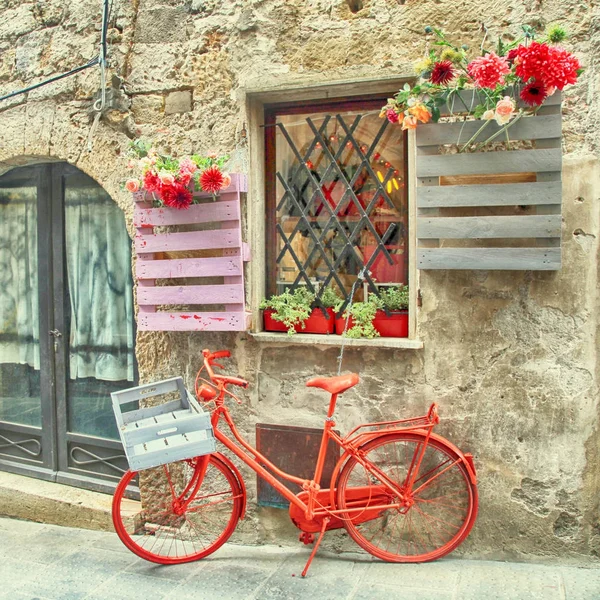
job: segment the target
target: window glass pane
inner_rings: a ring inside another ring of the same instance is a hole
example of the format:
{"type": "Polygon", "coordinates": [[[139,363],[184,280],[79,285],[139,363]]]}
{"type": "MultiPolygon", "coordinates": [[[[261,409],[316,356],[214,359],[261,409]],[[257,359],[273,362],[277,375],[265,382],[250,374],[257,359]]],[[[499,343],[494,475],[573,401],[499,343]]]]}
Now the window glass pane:
{"type": "Polygon", "coordinates": [[[0,183],[0,420],[41,427],[40,376],[39,317],[37,274],[38,265],[37,254],[37,188],[34,181],[22,181],[12,185],[0,183]]]}
{"type": "Polygon", "coordinates": [[[278,294],[286,287],[310,283],[317,288],[330,284],[346,298],[361,269],[366,266],[373,284],[407,283],[407,232],[408,216],[405,180],[405,133],[378,117],[378,112],[363,111],[321,114],[279,115],[277,119],[275,148],[277,249],[275,274],[278,294]]]}
{"type": "Polygon", "coordinates": [[[94,181],[82,173],[65,177],[65,217],[68,302],[68,407],[69,431],[118,439],[118,435],[112,410],[110,392],[135,385],[133,302],[131,267],[131,242],[126,230],[123,213],[106,192],[94,181]]]}

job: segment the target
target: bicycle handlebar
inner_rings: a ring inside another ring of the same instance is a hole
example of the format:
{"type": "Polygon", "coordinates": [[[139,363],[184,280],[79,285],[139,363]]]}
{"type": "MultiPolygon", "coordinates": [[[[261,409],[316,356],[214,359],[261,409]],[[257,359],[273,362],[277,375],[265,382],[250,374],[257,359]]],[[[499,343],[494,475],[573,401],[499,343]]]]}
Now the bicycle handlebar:
{"type": "Polygon", "coordinates": [[[208,374],[211,380],[224,383],[225,384],[230,384],[239,386],[245,389],[249,386],[248,382],[240,378],[236,377],[221,375],[215,375],[215,374],[212,368],[213,360],[221,358],[229,358],[231,354],[229,350],[223,350],[212,353],[207,349],[203,349],[202,353],[204,357],[204,363],[208,374]]]}

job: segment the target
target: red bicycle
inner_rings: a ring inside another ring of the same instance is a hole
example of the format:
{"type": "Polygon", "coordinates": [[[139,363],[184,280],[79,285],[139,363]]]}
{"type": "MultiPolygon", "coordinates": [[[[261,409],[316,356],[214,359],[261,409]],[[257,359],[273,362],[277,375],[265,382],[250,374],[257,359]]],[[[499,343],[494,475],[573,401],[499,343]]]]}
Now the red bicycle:
{"type": "MultiPolygon", "coordinates": [[[[321,532],[301,575],[306,574],[326,530],[344,527],[359,546],[380,559],[391,562],[423,562],[437,559],[452,551],[462,543],[472,529],[478,510],[476,475],[472,457],[432,431],[439,420],[435,403],[423,417],[360,425],[341,438],[334,430],[334,413],[338,396],[360,382],[357,374],[310,379],[307,386],[323,389],[331,394],[313,480],[305,480],[284,472],[256,450],[240,434],[225,403],[227,396],[241,403],[227,386],[247,387],[248,383],[240,378],[214,374],[215,360],[231,356],[229,351],[212,352],[203,350],[204,363],[196,379],[195,391],[198,400],[215,403],[211,419],[215,438],[290,501],[290,518],[301,531],[300,539],[306,543],[314,542],[314,533],[321,532]],[[326,450],[329,440],[334,440],[343,450],[327,488],[320,488],[326,450]],[[297,495],[272,475],[302,486],[297,495]],[[219,427],[224,420],[233,437],[228,437],[219,427]]],[[[226,542],[245,513],[247,493],[240,471],[224,454],[217,452],[138,472],[127,471],[118,485],[113,500],[112,514],[116,532],[127,547],[140,557],[161,564],[177,564],[201,559],[212,553],[226,542]]]]}

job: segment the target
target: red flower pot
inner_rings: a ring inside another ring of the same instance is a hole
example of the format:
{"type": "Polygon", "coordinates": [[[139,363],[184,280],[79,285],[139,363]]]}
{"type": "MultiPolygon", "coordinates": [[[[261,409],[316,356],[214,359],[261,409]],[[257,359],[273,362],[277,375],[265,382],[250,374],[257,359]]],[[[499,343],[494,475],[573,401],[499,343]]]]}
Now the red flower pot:
{"type": "MultiPolygon", "coordinates": [[[[373,321],[373,325],[382,337],[408,337],[408,310],[398,311],[391,311],[389,316],[382,310],[378,310],[373,321]]],[[[335,330],[337,335],[342,335],[344,331],[346,319],[340,316],[335,319],[335,330]]],[[[351,316],[346,331],[353,327],[354,323],[351,316]]]]}
{"type": "Polygon", "coordinates": [[[389,316],[382,310],[378,310],[372,324],[382,337],[408,337],[408,310],[398,311],[391,311],[389,316]]]}
{"type": "MultiPolygon", "coordinates": [[[[305,326],[297,325],[294,328],[297,333],[329,334],[334,332],[335,322],[335,315],[332,308],[325,309],[327,316],[324,315],[322,309],[316,307],[304,323],[305,326]]],[[[287,327],[281,322],[273,319],[273,309],[266,309],[263,311],[264,327],[265,331],[283,332],[287,332],[287,327]]]]}

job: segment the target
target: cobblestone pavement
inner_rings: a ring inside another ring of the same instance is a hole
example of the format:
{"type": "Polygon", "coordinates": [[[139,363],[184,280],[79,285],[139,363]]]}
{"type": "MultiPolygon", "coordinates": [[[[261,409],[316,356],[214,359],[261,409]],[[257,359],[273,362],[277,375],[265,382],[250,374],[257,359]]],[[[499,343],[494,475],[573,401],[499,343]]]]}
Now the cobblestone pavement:
{"type": "Polygon", "coordinates": [[[160,566],[139,559],[125,548],[115,534],[0,518],[0,599],[13,600],[145,599],[210,600],[314,599],[377,600],[600,600],[600,564],[587,568],[552,564],[513,563],[456,559],[445,559],[432,563],[417,565],[386,564],[358,554],[333,555],[325,552],[317,554],[306,579],[299,577],[310,550],[300,545],[296,548],[281,548],[277,546],[244,546],[229,544],[207,559],[186,565],[160,566]]]}

